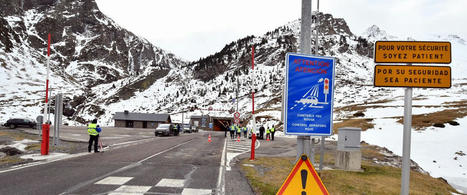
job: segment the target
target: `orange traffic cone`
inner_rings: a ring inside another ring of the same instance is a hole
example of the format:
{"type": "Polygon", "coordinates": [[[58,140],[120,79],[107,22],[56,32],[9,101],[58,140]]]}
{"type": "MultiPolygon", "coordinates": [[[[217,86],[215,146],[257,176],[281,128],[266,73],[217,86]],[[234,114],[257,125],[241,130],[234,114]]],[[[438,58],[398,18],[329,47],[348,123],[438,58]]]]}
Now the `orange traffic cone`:
{"type": "Polygon", "coordinates": [[[240,142],[240,136],[237,136],[237,142],[240,142]]]}
{"type": "Polygon", "coordinates": [[[211,143],[211,134],[209,134],[208,138],[208,142],[211,143]]]}
{"type": "Polygon", "coordinates": [[[270,137],[269,139],[270,136],[267,136],[267,140],[265,141],[270,141],[270,137]]]}

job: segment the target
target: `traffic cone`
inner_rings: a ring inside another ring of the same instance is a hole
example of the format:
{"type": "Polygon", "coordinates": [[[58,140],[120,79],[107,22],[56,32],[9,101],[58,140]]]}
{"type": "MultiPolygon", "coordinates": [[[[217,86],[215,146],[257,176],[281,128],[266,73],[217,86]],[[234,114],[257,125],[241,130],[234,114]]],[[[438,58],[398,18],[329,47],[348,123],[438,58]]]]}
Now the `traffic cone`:
{"type": "Polygon", "coordinates": [[[270,141],[270,137],[269,139],[270,136],[267,136],[267,140],[265,141],[270,141]]]}
{"type": "Polygon", "coordinates": [[[237,142],[240,142],[240,136],[237,136],[237,142]]]}
{"type": "Polygon", "coordinates": [[[211,134],[210,133],[208,137],[208,141],[210,144],[212,140],[211,139],[211,134]]]}

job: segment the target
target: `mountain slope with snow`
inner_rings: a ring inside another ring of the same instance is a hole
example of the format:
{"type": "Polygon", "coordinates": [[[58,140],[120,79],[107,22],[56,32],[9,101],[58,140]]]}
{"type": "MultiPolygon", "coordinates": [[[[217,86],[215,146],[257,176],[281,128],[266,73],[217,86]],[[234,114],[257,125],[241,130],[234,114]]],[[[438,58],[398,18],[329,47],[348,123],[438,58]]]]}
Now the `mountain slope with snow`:
{"type": "Polygon", "coordinates": [[[25,0],[23,1],[2,1],[2,16],[0,20],[0,62],[1,66],[0,75],[3,81],[0,85],[0,120],[4,121],[10,117],[26,117],[34,118],[42,112],[45,87],[48,33],[51,33],[50,85],[53,97],[55,93],[60,92],[65,95],[66,108],[65,112],[70,119],[84,123],[94,117],[102,115],[106,109],[101,104],[128,99],[136,92],[145,90],[158,79],[165,76],[172,68],[182,66],[187,63],[153,45],[147,41],[120,27],[112,20],[100,12],[94,0],[47,0],[41,1],[25,0]]]}
{"type": "MultiPolygon", "coordinates": [[[[249,36],[227,44],[221,51],[194,62],[185,62],[127,31],[100,12],[93,0],[73,0],[14,1],[0,0],[0,76],[0,123],[11,117],[25,117],[34,118],[42,113],[45,87],[47,34],[52,33],[51,78],[52,98],[58,91],[65,95],[67,123],[81,125],[97,116],[103,126],[113,125],[113,113],[125,111],[149,113],[170,113],[175,118],[184,112],[186,116],[198,114],[208,114],[216,116],[231,116],[237,105],[244,119],[251,117],[251,91],[255,90],[255,106],[256,116],[269,125],[280,123],[282,90],[284,82],[285,55],[289,52],[297,52],[300,32],[300,20],[293,21],[261,36],[249,36]],[[253,45],[255,49],[255,69],[251,71],[251,54],[253,45]]],[[[397,40],[450,41],[452,45],[452,89],[414,89],[414,113],[424,114],[453,109],[452,104],[467,101],[467,45],[464,38],[454,35],[428,35],[424,37],[395,37],[374,25],[360,36],[351,32],[344,19],[336,18],[329,14],[319,13],[319,45],[317,55],[336,57],[335,104],[334,118],[336,123],[352,118],[358,108],[375,127],[368,130],[362,137],[370,143],[385,146],[400,155],[397,139],[380,139],[379,134],[392,135],[399,127],[394,117],[402,117],[404,89],[398,88],[373,88],[374,55],[374,40],[397,40]]],[[[424,157],[429,147],[417,147],[416,160],[433,175],[458,179],[453,180],[457,185],[467,187],[461,167],[465,165],[465,157],[458,157],[456,161],[444,159],[454,154],[431,155],[441,165],[437,168],[424,157]],[[461,168],[445,169],[460,164],[461,168]]],[[[463,139],[449,131],[444,140],[452,139],[452,143],[458,143],[463,139]]],[[[420,136],[438,136],[438,129],[431,128],[420,136]]],[[[453,145],[448,151],[466,151],[465,145],[453,145]]],[[[423,146],[424,138],[415,140],[423,146]]]]}

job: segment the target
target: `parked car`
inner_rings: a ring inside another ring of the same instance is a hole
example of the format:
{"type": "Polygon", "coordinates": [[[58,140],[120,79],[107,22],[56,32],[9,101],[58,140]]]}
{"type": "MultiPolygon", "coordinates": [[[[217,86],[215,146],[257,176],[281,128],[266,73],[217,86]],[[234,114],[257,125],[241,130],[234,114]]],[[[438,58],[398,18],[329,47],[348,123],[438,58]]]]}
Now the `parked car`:
{"type": "Polygon", "coordinates": [[[9,119],[3,126],[9,127],[9,128],[13,129],[17,127],[25,127],[36,128],[36,122],[30,119],[16,118],[12,118],[14,119],[9,119]]]}
{"type": "Polygon", "coordinates": [[[189,124],[184,124],[182,125],[183,131],[183,133],[192,133],[192,126],[189,124]]]}
{"type": "Polygon", "coordinates": [[[193,132],[198,132],[198,126],[193,126],[191,127],[192,131],[193,132]]]}
{"type": "MultiPolygon", "coordinates": [[[[256,125],[256,130],[255,128],[256,132],[256,138],[258,139],[260,135],[259,136],[260,132],[259,130],[261,126],[262,125],[256,125]]],[[[251,139],[252,139],[252,133],[249,129],[248,134],[248,138],[251,139]]]]}
{"type": "Polygon", "coordinates": [[[175,125],[171,124],[159,124],[157,128],[155,130],[155,136],[163,136],[161,135],[167,136],[171,135],[178,136],[179,134],[179,132],[177,130],[175,125]]]}

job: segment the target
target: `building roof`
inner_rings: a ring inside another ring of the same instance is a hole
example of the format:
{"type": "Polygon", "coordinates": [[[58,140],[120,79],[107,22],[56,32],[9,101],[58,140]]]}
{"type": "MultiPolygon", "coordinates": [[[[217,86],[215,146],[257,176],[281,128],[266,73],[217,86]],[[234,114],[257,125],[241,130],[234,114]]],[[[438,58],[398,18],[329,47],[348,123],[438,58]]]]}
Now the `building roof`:
{"type": "Polygon", "coordinates": [[[148,121],[165,122],[169,120],[170,119],[170,115],[168,114],[160,114],[140,113],[133,113],[129,112],[125,114],[125,112],[116,112],[114,116],[114,120],[121,120],[140,121],[148,121]]]}
{"type": "Polygon", "coordinates": [[[199,115],[193,115],[189,118],[192,119],[196,119],[207,118],[211,117],[208,115],[201,115],[203,116],[199,115]]]}

